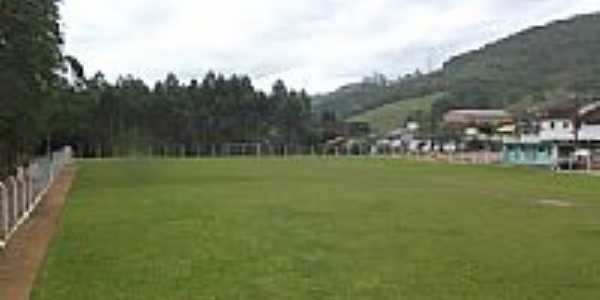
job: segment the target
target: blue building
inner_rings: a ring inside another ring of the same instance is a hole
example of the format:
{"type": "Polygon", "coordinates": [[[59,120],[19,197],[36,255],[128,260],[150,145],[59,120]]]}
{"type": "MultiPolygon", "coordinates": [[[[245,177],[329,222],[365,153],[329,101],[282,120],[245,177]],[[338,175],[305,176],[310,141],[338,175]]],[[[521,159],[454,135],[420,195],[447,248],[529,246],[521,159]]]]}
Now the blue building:
{"type": "Polygon", "coordinates": [[[504,163],[514,165],[544,166],[548,166],[549,167],[555,164],[555,146],[550,143],[518,143],[505,143],[504,146],[502,159],[504,163]]]}

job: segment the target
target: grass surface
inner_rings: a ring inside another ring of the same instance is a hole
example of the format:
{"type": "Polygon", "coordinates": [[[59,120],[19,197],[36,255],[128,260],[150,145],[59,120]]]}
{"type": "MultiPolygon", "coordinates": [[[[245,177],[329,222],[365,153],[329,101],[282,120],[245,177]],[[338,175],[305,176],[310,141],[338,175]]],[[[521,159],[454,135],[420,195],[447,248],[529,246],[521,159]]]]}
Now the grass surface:
{"type": "Polygon", "coordinates": [[[445,93],[437,93],[425,97],[408,99],[382,106],[373,110],[368,111],[362,114],[353,117],[348,121],[355,122],[368,122],[371,126],[372,130],[381,134],[385,134],[391,131],[405,126],[405,123],[410,116],[414,117],[417,115],[417,111],[421,111],[424,120],[429,120],[429,115],[431,114],[432,106],[435,102],[444,97],[445,93]]]}
{"type": "Polygon", "coordinates": [[[434,165],[392,160],[360,159],[307,159],[292,160],[243,160],[83,162],[61,225],[33,294],[33,300],[158,299],[298,299],[597,299],[600,294],[600,178],[569,175],[557,175],[542,171],[514,168],[434,165]],[[541,200],[559,200],[575,206],[564,208],[540,205],[541,200]]]}

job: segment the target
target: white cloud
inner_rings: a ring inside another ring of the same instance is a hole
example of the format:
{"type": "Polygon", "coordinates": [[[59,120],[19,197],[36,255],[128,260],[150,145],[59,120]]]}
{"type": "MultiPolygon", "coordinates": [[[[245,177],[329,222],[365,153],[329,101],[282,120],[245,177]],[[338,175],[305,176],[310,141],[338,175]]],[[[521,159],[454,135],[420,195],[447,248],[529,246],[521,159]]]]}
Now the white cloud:
{"type": "Polygon", "coordinates": [[[374,71],[381,71],[393,77],[420,68],[427,68],[429,61],[438,66],[450,56],[471,49],[530,26],[541,25],[553,20],[600,9],[600,0],[579,0],[575,2],[560,0],[423,0],[419,1],[379,0],[308,0],[288,1],[266,0],[131,0],[125,1],[107,0],[67,1],[62,10],[67,41],[66,51],[80,58],[89,71],[101,70],[113,79],[120,74],[132,73],[150,82],[164,77],[167,72],[173,71],[185,80],[201,76],[210,69],[251,74],[258,86],[267,89],[275,78],[282,78],[292,86],[318,92],[331,90],[342,84],[358,80],[374,71]]]}

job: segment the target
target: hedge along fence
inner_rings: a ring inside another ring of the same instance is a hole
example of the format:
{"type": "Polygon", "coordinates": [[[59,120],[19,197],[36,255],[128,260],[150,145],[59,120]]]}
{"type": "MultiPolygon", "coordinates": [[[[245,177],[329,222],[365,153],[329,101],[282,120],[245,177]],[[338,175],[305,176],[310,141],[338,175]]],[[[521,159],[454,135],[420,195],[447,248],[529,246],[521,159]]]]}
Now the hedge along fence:
{"type": "Polygon", "coordinates": [[[70,147],[66,147],[61,150],[53,153],[48,157],[35,159],[28,166],[18,167],[16,176],[12,176],[3,182],[0,182],[0,249],[4,249],[7,245],[12,237],[19,229],[30,217],[42,200],[57,176],[62,170],[72,159],[72,151],[70,147]]]}

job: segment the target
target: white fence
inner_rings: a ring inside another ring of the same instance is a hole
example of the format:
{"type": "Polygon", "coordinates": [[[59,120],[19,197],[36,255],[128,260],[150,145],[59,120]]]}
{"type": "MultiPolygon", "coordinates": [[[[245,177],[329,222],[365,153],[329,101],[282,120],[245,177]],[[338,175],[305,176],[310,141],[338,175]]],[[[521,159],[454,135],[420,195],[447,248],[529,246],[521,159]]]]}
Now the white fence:
{"type": "Polygon", "coordinates": [[[72,159],[72,151],[70,147],[66,147],[60,151],[55,152],[48,157],[35,159],[26,167],[18,167],[17,174],[0,183],[0,249],[5,248],[10,240],[23,224],[29,219],[36,208],[40,203],[57,176],[61,171],[72,159]]]}
{"type": "Polygon", "coordinates": [[[143,151],[119,151],[115,148],[111,151],[104,151],[98,146],[96,151],[85,151],[79,150],[78,157],[85,158],[106,159],[113,158],[222,158],[247,157],[266,158],[306,156],[319,157],[344,157],[405,158],[418,160],[451,163],[456,164],[498,164],[502,162],[501,152],[487,151],[458,151],[454,150],[438,151],[411,151],[397,147],[362,144],[346,145],[322,144],[310,146],[290,145],[275,145],[255,143],[224,143],[222,144],[172,145],[156,146],[149,146],[143,151]]]}

